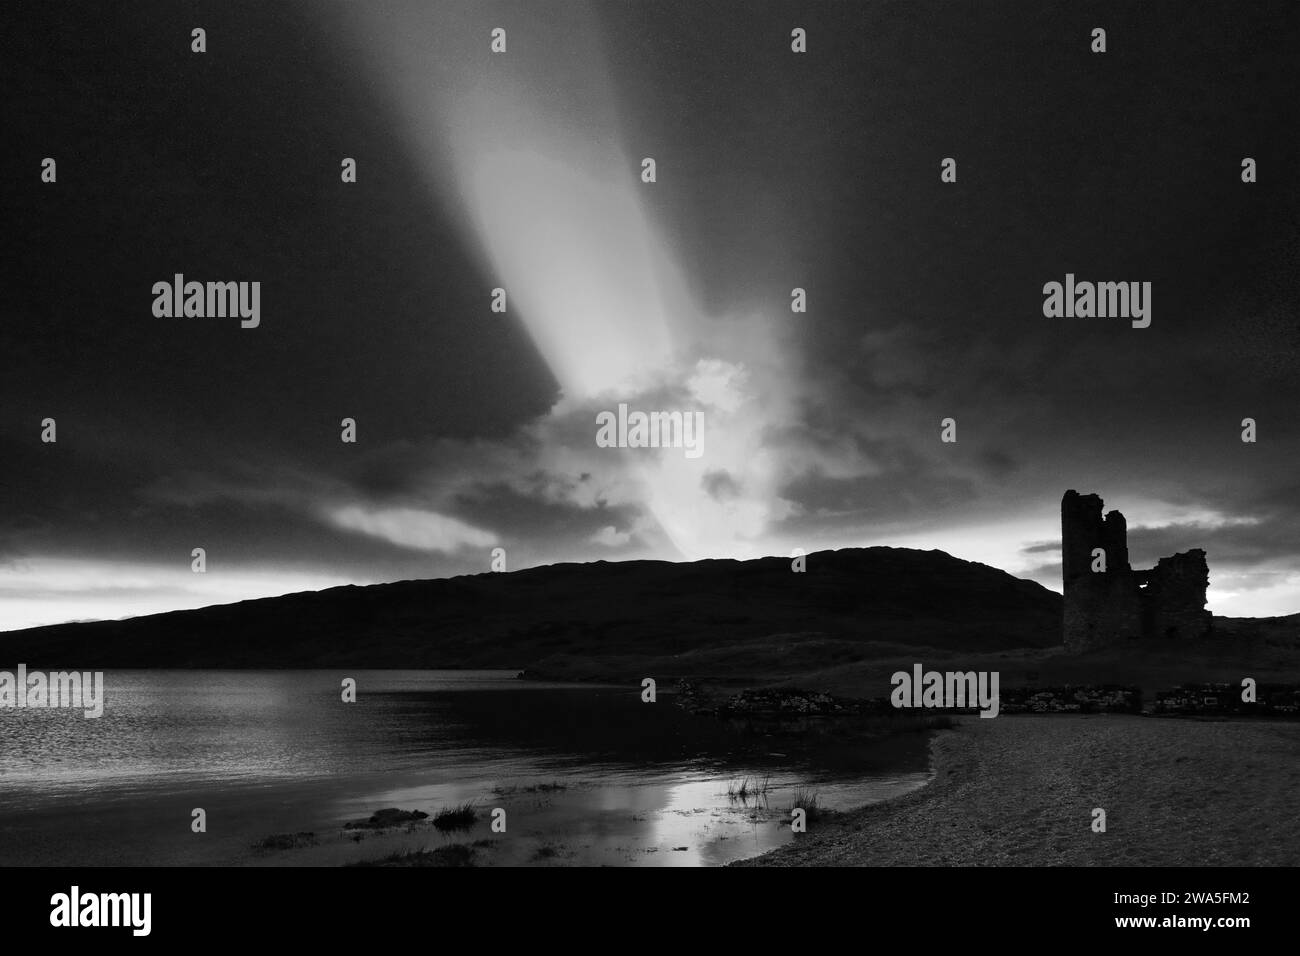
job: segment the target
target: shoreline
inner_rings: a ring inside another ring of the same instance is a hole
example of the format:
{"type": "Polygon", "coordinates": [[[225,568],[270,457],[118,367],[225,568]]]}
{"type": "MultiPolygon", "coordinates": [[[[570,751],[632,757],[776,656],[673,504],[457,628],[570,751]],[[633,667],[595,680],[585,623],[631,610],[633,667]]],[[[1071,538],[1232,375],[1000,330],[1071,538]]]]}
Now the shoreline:
{"type": "Polygon", "coordinates": [[[1288,865],[1300,865],[1300,829],[1282,823],[1293,818],[1292,796],[1300,787],[1300,726],[1290,722],[1167,720],[1125,715],[1034,716],[993,719],[961,718],[953,729],[936,732],[930,742],[933,779],[919,790],[896,799],[816,820],[792,843],[732,866],[833,866],[1288,865]],[[1093,832],[1093,810],[1106,811],[1106,832],[1093,832]]]}

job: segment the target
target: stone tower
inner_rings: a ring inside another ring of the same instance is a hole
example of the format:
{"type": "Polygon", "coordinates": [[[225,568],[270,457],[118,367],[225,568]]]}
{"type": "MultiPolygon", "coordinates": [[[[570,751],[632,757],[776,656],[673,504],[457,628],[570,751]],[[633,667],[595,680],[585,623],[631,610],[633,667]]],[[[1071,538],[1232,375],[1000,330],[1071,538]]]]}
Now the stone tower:
{"type": "Polygon", "coordinates": [[[1102,498],[1094,494],[1081,495],[1072,490],[1065,492],[1062,502],[1062,552],[1064,607],[1064,639],[1067,650],[1083,651],[1143,635],[1142,614],[1137,582],[1129,564],[1126,521],[1121,513],[1113,510],[1102,518],[1102,498]],[[1104,554],[1106,571],[1092,571],[1097,548],[1104,554]]]}

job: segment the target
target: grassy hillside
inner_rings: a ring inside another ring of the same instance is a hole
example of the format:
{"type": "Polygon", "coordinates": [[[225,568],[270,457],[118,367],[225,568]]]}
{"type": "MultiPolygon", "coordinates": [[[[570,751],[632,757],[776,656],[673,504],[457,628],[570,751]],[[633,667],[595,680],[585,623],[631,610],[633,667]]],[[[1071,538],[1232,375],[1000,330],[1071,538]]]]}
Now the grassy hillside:
{"type": "Polygon", "coordinates": [[[651,663],[662,673],[762,675],[797,673],[879,656],[881,647],[927,647],[988,653],[1017,648],[1045,648],[1061,642],[1061,596],[1037,584],[937,551],[869,547],[809,554],[805,573],[792,572],[789,559],[711,560],[687,563],[648,561],[556,565],[514,572],[338,588],[111,622],[66,624],[0,634],[0,662],[41,667],[499,667],[540,669],[574,676],[640,672],[651,663]]]}

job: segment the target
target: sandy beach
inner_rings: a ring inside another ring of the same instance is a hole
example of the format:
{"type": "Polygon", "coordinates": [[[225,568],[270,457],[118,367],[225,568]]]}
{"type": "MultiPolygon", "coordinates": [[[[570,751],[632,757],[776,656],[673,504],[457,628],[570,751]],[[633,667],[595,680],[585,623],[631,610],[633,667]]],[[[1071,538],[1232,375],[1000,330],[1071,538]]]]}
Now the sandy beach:
{"type": "Polygon", "coordinates": [[[1300,865],[1300,817],[1294,799],[1300,788],[1300,723],[1212,721],[1097,715],[1093,716],[1014,716],[988,720],[964,717],[953,730],[938,732],[930,743],[935,777],[924,789],[889,802],[811,822],[808,833],[785,847],[732,865],[804,866],[809,865],[941,866],[1016,865],[1300,865]],[[1105,809],[1107,833],[1092,832],[1092,810],[1105,809]]]}

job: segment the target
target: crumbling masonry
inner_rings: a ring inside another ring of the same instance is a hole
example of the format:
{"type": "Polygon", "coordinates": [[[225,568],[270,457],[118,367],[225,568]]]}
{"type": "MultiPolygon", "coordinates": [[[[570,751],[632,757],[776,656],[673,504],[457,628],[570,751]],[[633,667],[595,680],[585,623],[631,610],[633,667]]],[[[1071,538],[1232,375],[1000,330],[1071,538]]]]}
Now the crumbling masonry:
{"type": "Polygon", "coordinates": [[[1064,608],[1064,641],[1067,651],[1080,652],[1130,639],[1201,637],[1211,631],[1212,615],[1205,610],[1208,569],[1205,552],[1199,548],[1160,559],[1154,569],[1136,570],[1129,565],[1126,522],[1121,512],[1114,510],[1102,516],[1102,499],[1094,494],[1080,495],[1072,489],[1064,494],[1061,507],[1064,608]],[[1092,569],[1099,564],[1094,549],[1103,551],[1105,571],[1092,569]]]}

